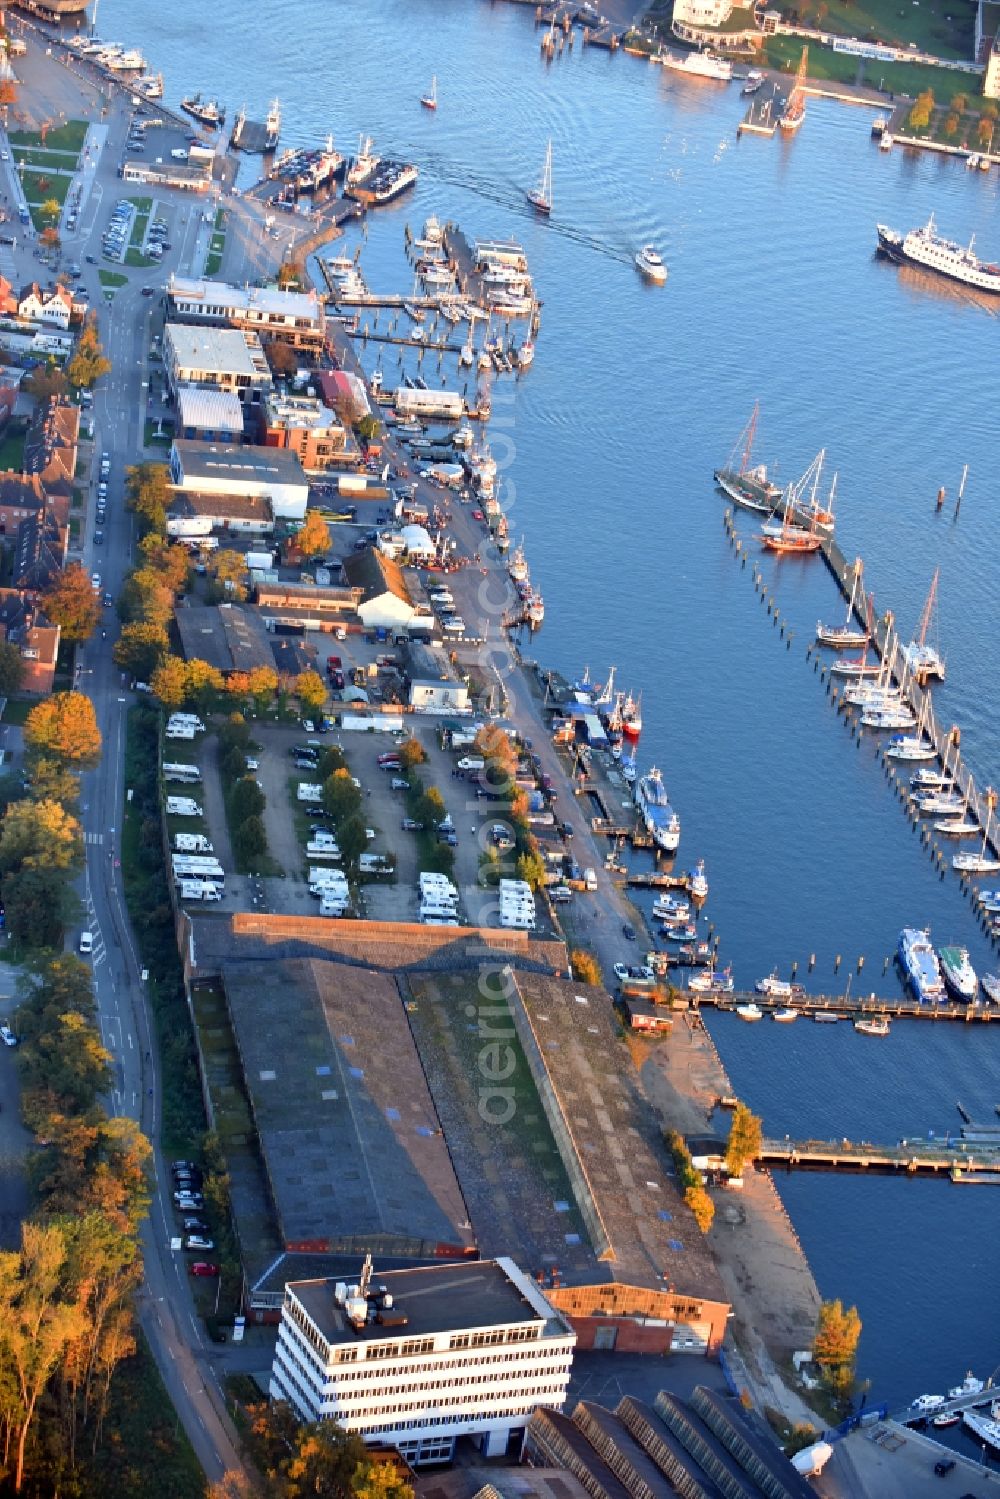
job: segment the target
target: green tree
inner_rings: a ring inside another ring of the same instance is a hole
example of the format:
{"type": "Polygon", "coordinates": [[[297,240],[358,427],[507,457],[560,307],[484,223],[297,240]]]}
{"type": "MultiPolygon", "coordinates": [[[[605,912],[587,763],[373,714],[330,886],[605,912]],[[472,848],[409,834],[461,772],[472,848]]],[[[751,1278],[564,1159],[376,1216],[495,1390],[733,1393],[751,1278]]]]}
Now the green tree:
{"type": "Polygon", "coordinates": [[[123,626],[119,639],[115,642],[112,653],[116,665],[134,679],[148,683],[168,652],[169,644],[167,632],[162,625],[137,621],[123,626]]]}
{"type": "Polygon", "coordinates": [[[318,715],[326,704],[327,690],[322,678],[316,670],[307,670],[300,673],[295,680],[295,692],[303,712],[312,718],[318,715]]]}
{"type": "Polygon", "coordinates": [[[361,805],[362,798],[359,788],[355,786],[347,769],[335,771],[322,785],[322,803],[324,810],[340,824],[356,814],[361,805]]]}
{"type": "Polygon", "coordinates": [[[233,788],[231,800],[231,811],[234,822],[240,824],[250,817],[260,818],[266,806],[266,797],[258,783],[251,777],[243,776],[233,788]]]}
{"type": "Polygon", "coordinates": [[[106,358],[98,336],[97,318],[95,313],[89,313],[77,341],[76,349],[66,371],[71,383],[80,388],[89,389],[111,369],[110,361],[106,358]]]}
{"type": "Polygon", "coordinates": [[[170,496],[170,481],[169,468],[164,464],[147,461],[126,469],[125,484],[126,505],[139,516],[145,531],[164,534],[166,529],[166,509],[170,496]]]}
{"type": "Polygon", "coordinates": [[[338,825],[337,838],[343,860],[349,864],[356,864],[359,856],[367,847],[368,840],[364,821],[358,813],[338,825]]]}
{"type": "Polygon", "coordinates": [[[234,852],[241,863],[248,864],[265,853],[267,849],[266,833],[262,817],[252,815],[237,826],[233,835],[234,852]]]}
{"type": "Polygon", "coordinates": [[[57,574],[43,596],[42,601],[46,617],[54,624],[60,626],[63,638],[70,643],[85,641],[92,635],[100,619],[102,606],[89,577],[79,563],[71,563],[61,573],[57,574]]]}
{"type": "Polygon", "coordinates": [[[374,440],[379,436],[381,428],[378,418],[369,413],[362,416],[355,424],[355,429],[359,437],[365,441],[370,442],[374,440]]]}
{"type": "Polygon", "coordinates": [[[693,1214],[699,1228],[703,1234],[707,1234],[713,1225],[715,1208],[714,1203],[703,1185],[686,1187],[684,1194],[684,1201],[693,1214]]]}
{"type": "Polygon", "coordinates": [[[66,691],[57,693],[36,705],[28,715],[24,725],[23,736],[26,747],[67,764],[94,765],[101,754],[101,738],[92,701],[80,691],[66,691]]]}
{"type": "Polygon", "coordinates": [[[28,794],[31,801],[51,801],[66,806],[75,804],[79,797],[80,787],[78,776],[59,761],[44,755],[32,755],[28,767],[30,786],[28,794]]]}
{"type": "Polygon", "coordinates": [[[741,1101],[733,1112],[726,1158],[726,1166],[730,1176],[741,1177],[745,1167],[756,1159],[760,1153],[763,1135],[762,1119],[754,1113],[741,1101]]]}
{"type": "Polygon", "coordinates": [[[8,641],[0,641],[0,695],[7,696],[19,691],[23,684],[26,670],[24,660],[18,647],[8,641]]]}
{"type": "Polygon", "coordinates": [[[320,782],[324,783],[337,772],[347,770],[347,763],[345,755],[339,746],[331,745],[324,748],[320,753],[318,760],[318,771],[317,778],[320,782]]]}
{"type": "Polygon", "coordinates": [[[55,949],[61,946],[65,929],[72,917],[74,899],[62,872],[50,868],[26,867],[4,876],[3,892],[6,909],[7,927],[12,938],[19,944],[32,949],[55,949]]]}
{"type": "Polygon", "coordinates": [[[813,1356],[823,1373],[824,1379],[839,1393],[847,1393],[853,1383],[855,1358],[862,1329],[862,1322],[856,1307],[845,1308],[840,1298],[821,1303],[817,1328],[813,1346],[813,1356]]]}
{"type": "Polygon", "coordinates": [[[327,554],[331,545],[331,537],[329,527],[318,510],[307,510],[303,525],[294,536],[294,546],[303,557],[310,558],[327,554]]]}
{"type": "Polygon", "coordinates": [[[185,663],[176,656],[167,656],[155,670],[150,680],[150,685],[154,694],[167,709],[178,709],[186,700],[188,688],[188,676],[185,663]]]}
{"type": "Polygon", "coordinates": [[[536,891],[544,886],[547,871],[543,858],[536,850],[520,854],[516,862],[516,878],[526,881],[532,890],[536,891]]]}
{"type": "Polygon", "coordinates": [[[230,749],[235,749],[243,756],[249,752],[251,744],[251,736],[249,728],[241,713],[231,713],[217,729],[217,739],[220,753],[226,754],[230,749]]]}
{"type": "Polygon", "coordinates": [[[445,805],[443,797],[437,787],[431,787],[420,794],[417,804],[416,819],[423,823],[425,827],[431,827],[440,822],[445,816],[445,805]]]}
{"type": "Polygon", "coordinates": [[[426,752],[421,742],[417,737],[411,736],[399,745],[398,752],[401,765],[404,771],[408,771],[425,762],[427,758],[426,752]]]}
{"type": "Polygon", "coordinates": [[[570,950],[570,958],[572,977],[580,983],[597,986],[602,986],[603,978],[599,961],[595,955],[586,949],[578,948],[570,950]]]}

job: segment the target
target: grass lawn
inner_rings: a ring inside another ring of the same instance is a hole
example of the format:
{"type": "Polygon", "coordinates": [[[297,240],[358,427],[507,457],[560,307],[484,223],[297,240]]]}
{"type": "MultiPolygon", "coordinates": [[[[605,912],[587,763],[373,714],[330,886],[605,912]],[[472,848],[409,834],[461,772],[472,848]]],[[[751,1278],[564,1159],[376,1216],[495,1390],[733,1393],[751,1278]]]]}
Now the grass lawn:
{"type": "Polygon", "coordinates": [[[79,155],[85,139],[88,127],[86,121],[72,120],[62,125],[48,130],[44,142],[40,131],[9,131],[9,139],[12,146],[36,147],[43,146],[48,149],[69,152],[79,155]]]}
{"type": "Polygon", "coordinates": [[[7,432],[0,441],[0,470],[4,471],[9,470],[21,471],[24,456],[25,432],[7,432]]]}
{"type": "Polygon", "coordinates": [[[36,167],[43,170],[52,170],[73,173],[77,169],[79,158],[75,153],[28,148],[30,149],[15,149],[13,153],[14,159],[19,163],[24,163],[26,167],[36,167]]]}
{"type": "Polygon", "coordinates": [[[38,699],[18,699],[8,698],[3,713],[3,720],[4,724],[23,725],[29,713],[38,699]]]}
{"type": "Polygon", "coordinates": [[[222,260],[222,254],[213,250],[207,255],[205,266],[205,274],[209,277],[215,276],[220,271],[222,260]]]}
{"type": "MultiPolygon", "coordinates": [[[[920,64],[892,63],[862,59],[810,43],[808,63],[809,78],[819,81],[858,83],[893,94],[913,97],[929,87],[939,102],[946,103],[958,93],[970,94],[979,87],[975,77],[949,69],[920,64]]],[[[787,72],[795,72],[801,55],[802,44],[799,38],[786,36],[770,36],[766,39],[765,54],[767,66],[787,72]]]]}
{"type": "Polygon", "coordinates": [[[65,175],[53,175],[26,169],[21,176],[25,196],[29,204],[36,202],[40,203],[48,199],[55,199],[63,205],[72,179],[65,175]]]}
{"type": "Polygon", "coordinates": [[[126,250],[124,258],[124,263],[129,266],[142,268],[146,268],[154,264],[153,259],[143,255],[138,249],[131,247],[126,250]]]}
{"type": "Polygon", "coordinates": [[[178,1499],[204,1499],[205,1476],[167,1394],[146,1341],[140,1331],[136,1353],[118,1367],[112,1380],[109,1407],[97,1455],[85,1462],[80,1493],[86,1499],[97,1499],[97,1495],[113,1495],[117,1499],[145,1499],[150,1490],[150,1474],[156,1473],[155,1490],[178,1499]]]}
{"type": "MultiPolygon", "coordinates": [[[[916,7],[909,0],[848,0],[825,0],[827,11],[822,22],[822,28],[835,34],[906,47],[912,42],[920,51],[947,58],[972,60],[974,44],[974,8],[948,0],[922,0],[916,7]]],[[[815,7],[800,5],[799,14],[814,23],[815,7]]]]}
{"type": "Polygon", "coordinates": [[[130,238],[130,244],[135,247],[142,247],[149,219],[149,212],[138,212],[133,220],[130,238]]]}
{"type": "Polygon", "coordinates": [[[156,431],[157,423],[147,418],[144,424],[144,445],[150,445],[158,442],[170,445],[173,438],[173,430],[171,426],[166,427],[162,434],[156,431]]]}
{"type": "Polygon", "coordinates": [[[152,197],[129,197],[128,201],[136,208],[137,214],[144,214],[148,217],[152,209],[153,201],[152,197]]]}
{"type": "Polygon", "coordinates": [[[99,280],[102,286],[107,289],[116,289],[127,284],[128,279],[124,274],[107,270],[101,268],[98,272],[99,280]]]}

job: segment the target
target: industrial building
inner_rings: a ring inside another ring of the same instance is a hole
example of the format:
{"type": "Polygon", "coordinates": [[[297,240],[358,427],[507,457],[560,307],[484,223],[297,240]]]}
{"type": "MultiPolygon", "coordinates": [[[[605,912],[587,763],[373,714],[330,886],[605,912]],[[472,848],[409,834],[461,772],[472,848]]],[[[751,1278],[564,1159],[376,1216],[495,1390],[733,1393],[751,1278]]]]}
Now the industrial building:
{"type": "Polygon", "coordinates": [[[469,708],[468,684],[459,678],[445,651],[432,648],[418,642],[408,642],[403,659],[403,673],[406,684],[409,704],[417,710],[425,712],[467,712],[469,708]]]}
{"type": "Polygon", "coordinates": [[[517,1454],[532,1412],[540,1405],[560,1411],[565,1399],[575,1343],[573,1332],[535,1284],[507,1257],[368,1275],[368,1266],[356,1286],[324,1280],[291,1282],[287,1287],[270,1383],[271,1398],[287,1400],[304,1420],[332,1419],[374,1445],[392,1445],[413,1465],[450,1459],[457,1436],[473,1437],[486,1457],[517,1454]]]}
{"type": "Polygon", "coordinates": [[[176,392],[176,435],[184,439],[227,443],[233,446],[241,446],[244,439],[244,410],[239,397],[231,390],[211,389],[195,385],[180,385],[176,392]]]}
{"type": "Polygon", "coordinates": [[[185,660],[200,659],[215,667],[227,677],[235,673],[248,673],[259,667],[273,668],[275,664],[269,635],[257,612],[237,604],[203,605],[187,603],[174,611],[174,616],[185,660]]]}
{"type": "Polygon", "coordinates": [[[343,563],[344,582],[359,591],[358,614],[365,627],[392,630],[414,628],[429,631],[433,628],[434,620],[432,615],[419,610],[413,600],[400,566],[374,548],[369,548],[362,552],[349,555],[343,563]]]}
{"type": "Polygon", "coordinates": [[[289,451],[247,446],[232,450],[228,445],[177,438],[172,444],[169,460],[171,479],[177,490],[222,497],[268,499],[274,520],[303,521],[307,507],[309,484],[296,455],[289,451]]]}

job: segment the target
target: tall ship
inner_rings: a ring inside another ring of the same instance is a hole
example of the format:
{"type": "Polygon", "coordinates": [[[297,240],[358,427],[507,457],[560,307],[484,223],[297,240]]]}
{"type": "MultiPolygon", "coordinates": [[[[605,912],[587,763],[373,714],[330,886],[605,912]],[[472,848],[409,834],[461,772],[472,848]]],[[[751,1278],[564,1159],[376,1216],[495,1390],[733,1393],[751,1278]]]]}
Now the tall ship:
{"type": "Polygon", "coordinates": [[[749,421],[740,436],[726,466],[714,471],[713,476],[718,487],[740,507],[768,516],[775,510],[782,496],[780,487],[768,479],[766,465],[752,462],[752,452],[759,416],[759,403],[755,403],[749,421]]]}
{"type": "Polygon", "coordinates": [[[648,772],[637,779],[635,786],[635,802],[644,825],[659,850],[672,854],[678,847],[681,827],[679,818],[669,802],[660,771],[652,767],[648,772]]]}
{"type": "Polygon", "coordinates": [[[665,50],[655,55],[655,60],[666,68],[690,76],[729,82],[732,77],[732,61],[701,51],[689,51],[682,54],[672,53],[665,50]]]}
{"type": "Polygon", "coordinates": [[[982,260],[974,253],[974,236],[967,247],[941,237],[937,232],[933,214],[926,225],[903,234],[883,224],[877,225],[878,251],[895,262],[915,264],[967,285],[1000,295],[1000,265],[982,260]]]}
{"type": "Polygon", "coordinates": [[[203,99],[199,93],[192,96],[185,97],[181,102],[181,109],[204,125],[214,128],[221,126],[225,119],[225,108],[213,99],[203,99]]]}
{"type": "Polygon", "coordinates": [[[925,1003],[941,1002],[945,997],[945,990],[937,955],[929,939],[929,933],[925,930],[907,928],[901,931],[898,946],[899,959],[905,975],[918,999],[925,1003]]]}
{"type": "Polygon", "coordinates": [[[802,52],[793,87],[778,121],[780,129],[787,134],[796,132],[803,122],[805,115],[805,86],[808,62],[808,47],[804,45],[802,52]]]}

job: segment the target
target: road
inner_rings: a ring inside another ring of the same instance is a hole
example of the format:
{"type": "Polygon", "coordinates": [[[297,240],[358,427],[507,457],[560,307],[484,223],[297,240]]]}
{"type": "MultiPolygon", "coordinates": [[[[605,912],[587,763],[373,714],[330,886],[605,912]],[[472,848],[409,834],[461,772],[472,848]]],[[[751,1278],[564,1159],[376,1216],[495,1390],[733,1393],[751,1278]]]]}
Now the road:
{"type": "MultiPolygon", "coordinates": [[[[111,656],[118,625],[112,609],[104,609],[104,626],[77,654],[75,684],[93,700],[104,747],[100,764],[82,778],[81,812],[86,856],[80,891],[94,939],[94,982],[101,1035],[114,1063],[113,1112],[136,1118],[154,1145],[155,1191],[143,1233],[145,1280],[139,1297],[138,1314],[169,1394],[210,1481],[243,1466],[236,1433],[228,1417],[220,1380],[222,1350],[207,1341],[194,1301],[172,1209],[170,1168],[156,1142],[160,1117],[160,1086],[155,1037],[141,965],[125,905],[120,857],[125,785],[126,715],[133,699],[111,656]]],[[[72,234],[63,230],[62,263],[79,262],[112,371],[95,391],[92,410],[94,433],[85,522],[73,551],[88,572],[100,573],[100,591],[117,597],[135,552],[134,528],[122,500],[126,467],[151,454],[144,451],[144,423],[148,406],[147,353],[157,298],[143,295],[143,286],[159,290],[170,271],[197,276],[202,272],[211,230],[199,198],[156,190],[155,198],[172,215],[171,246],[159,268],[120,268],[127,281],[106,305],[98,273],[102,235],[116,197],[150,192],[142,188],[124,189],[117,173],[129,129],[125,100],[115,99],[103,125],[92,124],[80,175],[83,181],[78,224],[72,234]],[[103,545],[95,545],[94,506],[101,454],[109,453],[111,469],[103,545]]],[[[257,205],[232,200],[235,232],[224,269],[240,280],[261,274],[272,256],[257,205]]],[[[82,112],[79,85],[56,60],[42,59],[26,26],[35,71],[44,70],[47,90],[65,90],[67,117],[82,112]]],[[[9,255],[20,284],[38,275],[34,232],[17,226],[17,244],[9,255]]],[[[5,188],[14,200],[17,186],[12,164],[4,163],[5,188]]]]}

